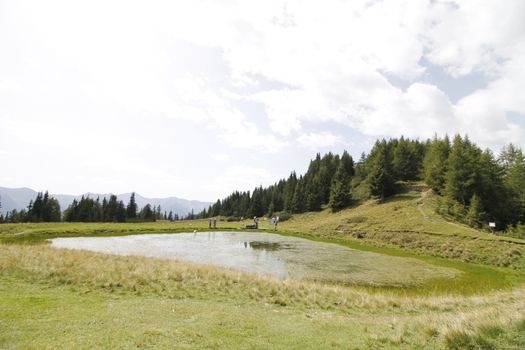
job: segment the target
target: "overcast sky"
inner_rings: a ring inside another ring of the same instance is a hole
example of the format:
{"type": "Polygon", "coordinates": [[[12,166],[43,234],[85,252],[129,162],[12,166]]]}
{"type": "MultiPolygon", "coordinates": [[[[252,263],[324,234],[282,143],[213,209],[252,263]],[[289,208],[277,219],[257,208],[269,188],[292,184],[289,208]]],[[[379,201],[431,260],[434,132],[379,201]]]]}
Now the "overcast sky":
{"type": "Polygon", "coordinates": [[[476,142],[497,152],[508,141],[525,147],[525,0],[466,1],[231,1],[46,1],[0,0],[0,187],[26,187],[58,193],[109,192],[118,193],[134,191],[146,196],[176,196],[191,199],[214,200],[236,189],[245,190],[275,182],[294,169],[302,173],[315,153],[348,150],[355,157],[368,150],[376,138],[405,136],[424,139],[435,135],[466,133],[476,142]]]}

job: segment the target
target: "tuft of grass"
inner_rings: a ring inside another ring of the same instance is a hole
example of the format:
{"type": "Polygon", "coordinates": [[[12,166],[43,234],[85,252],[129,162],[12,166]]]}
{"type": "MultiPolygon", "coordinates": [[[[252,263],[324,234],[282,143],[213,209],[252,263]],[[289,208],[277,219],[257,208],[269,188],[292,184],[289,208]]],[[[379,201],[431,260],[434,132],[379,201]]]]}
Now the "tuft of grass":
{"type": "Polygon", "coordinates": [[[480,336],[473,336],[466,333],[458,330],[449,332],[445,337],[445,342],[447,349],[454,350],[492,350],[496,349],[495,345],[486,339],[480,336]]]}
{"type": "Polygon", "coordinates": [[[346,222],[350,224],[357,223],[363,223],[367,221],[367,217],[361,216],[355,216],[346,220],[346,222]]]}

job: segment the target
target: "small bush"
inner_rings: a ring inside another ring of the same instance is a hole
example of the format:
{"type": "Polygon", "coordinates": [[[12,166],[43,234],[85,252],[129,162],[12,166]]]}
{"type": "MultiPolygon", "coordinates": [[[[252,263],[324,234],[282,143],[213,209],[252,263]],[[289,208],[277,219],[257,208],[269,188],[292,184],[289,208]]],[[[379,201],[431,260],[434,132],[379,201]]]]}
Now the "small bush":
{"type": "Polygon", "coordinates": [[[511,226],[505,231],[504,235],[507,236],[516,238],[525,239],[525,224],[519,223],[515,226],[511,226]]]}
{"type": "Polygon", "coordinates": [[[347,223],[362,223],[367,221],[367,217],[361,216],[358,216],[350,218],[347,221],[347,223]]]}
{"type": "Polygon", "coordinates": [[[240,222],[241,220],[241,218],[239,217],[229,217],[225,220],[228,222],[240,222]]]}

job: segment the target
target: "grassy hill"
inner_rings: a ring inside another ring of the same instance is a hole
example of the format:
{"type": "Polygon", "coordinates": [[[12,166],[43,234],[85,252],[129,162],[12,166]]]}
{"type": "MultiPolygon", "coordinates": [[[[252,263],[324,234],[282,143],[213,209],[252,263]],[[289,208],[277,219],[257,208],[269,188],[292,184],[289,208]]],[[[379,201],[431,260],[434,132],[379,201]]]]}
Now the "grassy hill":
{"type": "Polygon", "coordinates": [[[435,212],[438,197],[426,188],[417,188],[392,197],[380,204],[375,200],[369,200],[353,207],[333,214],[327,209],[321,212],[308,213],[296,215],[281,225],[281,230],[301,232],[308,235],[382,247],[392,247],[428,255],[476,263],[520,269],[525,269],[525,240],[501,236],[478,230],[456,222],[448,221],[435,212]]]}
{"type": "MultiPolygon", "coordinates": [[[[444,219],[435,213],[436,198],[431,193],[415,188],[379,204],[371,200],[337,213],[326,211],[297,215],[279,225],[279,233],[310,238],[390,255],[420,259],[428,263],[456,269],[462,273],[452,280],[432,281],[418,289],[397,289],[327,284],[310,281],[279,280],[210,266],[152,258],[115,256],[83,251],[57,250],[45,245],[45,239],[62,236],[91,236],[145,233],[207,231],[207,220],[134,224],[96,223],[12,224],[0,225],[0,295],[0,348],[143,348],[220,349],[224,348],[359,349],[518,349],[525,347],[524,241],[488,234],[444,219]]],[[[238,230],[248,223],[219,221],[219,230],[238,230]]],[[[263,220],[260,227],[269,229],[268,222],[263,220]]]]}

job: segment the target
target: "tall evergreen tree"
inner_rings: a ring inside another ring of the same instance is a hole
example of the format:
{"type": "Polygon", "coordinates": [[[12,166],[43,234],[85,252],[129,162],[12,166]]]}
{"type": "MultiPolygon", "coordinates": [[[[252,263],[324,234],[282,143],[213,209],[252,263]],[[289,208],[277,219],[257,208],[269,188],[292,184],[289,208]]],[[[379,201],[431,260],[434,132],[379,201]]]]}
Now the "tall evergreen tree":
{"type": "Polygon", "coordinates": [[[129,202],[126,209],[126,218],[129,220],[133,220],[137,218],[137,211],[138,209],[137,204],[135,198],[135,193],[133,192],[132,191],[129,202]]]}
{"type": "Polygon", "coordinates": [[[304,184],[305,182],[304,177],[300,176],[296,184],[294,191],[292,202],[291,212],[294,213],[301,213],[305,211],[306,210],[305,197],[305,188],[304,184]]]}
{"type": "Polygon", "coordinates": [[[318,172],[311,178],[306,180],[305,190],[306,211],[316,211],[320,210],[323,200],[323,194],[324,190],[322,186],[322,182],[321,179],[322,173],[318,172]]]}
{"type": "Polygon", "coordinates": [[[139,217],[144,221],[155,221],[155,217],[154,213],[152,209],[152,206],[148,203],[142,208],[139,214],[139,217]]]}
{"type": "Polygon", "coordinates": [[[125,222],[126,220],[126,206],[125,206],[123,201],[121,200],[117,202],[117,207],[115,215],[115,221],[120,222],[125,222]]]}
{"type": "Polygon", "coordinates": [[[393,173],[397,179],[402,180],[409,180],[412,175],[411,167],[413,166],[412,161],[412,156],[410,148],[410,144],[402,137],[397,143],[394,148],[392,163],[392,167],[393,173]]]}
{"type": "Polygon", "coordinates": [[[250,209],[250,216],[253,216],[262,217],[266,211],[264,207],[263,207],[261,190],[260,189],[256,189],[253,193],[250,209]]]}
{"type": "Polygon", "coordinates": [[[347,174],[351,177],[355,176],[354,162],[352,158],[349,153],[345,150],[342,155],[340,161],[341,164],[343,164],[344,169],[347,174]]]}
{"type": "Polygon", "coordinates": [[[466,218],[468,224],[473,227],[480,228],[485,220],[485,214],[482,203],[479,197],[475,193],[471,199],[466,218]]]}
{"type": "Polygon", "coordinates": [[[341,161],[338,167],[333,180],[331,188],[330,200],[329,203],[330,207],[333,212],[340,210],[350,205],[352,199],[351,194],[351,172],[349,172],[349,168],[341,161]]]}
{"type": "Polygon", "coordinates": [[[447,135],[442,141],[436,137],[429,143],[424,160],[424,180],[432,189],[438,193],[442,194],[445,186],[445,178],[447,170],[447,163],[450,151],[450,141],[447,135]]]}
{"type": "Polygon", "coordinates": [[[297,177],[295,172],[292,172],[288,178],[284,186],[283,193],[284,201],[283,205],[284,207],[284,211],[289,212],[293,212],[293,207],[294,207],[293,203],[294,195],[297,183],[297,177]]]}
{"type": "Polygon", "coordinates": [[[335,156],[330,152],[322,157],[320,162],[318,171],[316,175],[317,177],[317,181],[319,185],[320,197],[321,204],[325,204],[328,203],[330,195],[330,189],[333,178],[337,168],[339,164],[339,156],[335,156]]]}
{"type": "Polygon", "coordinates": [[[466,136],[464,140],[459,134],[454,139],[448,161],[448,165],[446,175],[445,193],[448,198],[459,202],[464,206],[468,206],[470,200],[474,194],[475,189],[479,182],[479,162],[481,151],[474,145],[470,141],[466,136]]]}
{"type": "Polygon", "coordinates": [[[372,153],[370,163],[368,174],[368,181],[370,185],[370,190],[371,194],[379,197],[382,202],[386,196],[393,194],[395,187],[392,167],[392,163],[390,151],[386,141],[382,140],[381,142],[377,142],[372,153]]]}
{"type": "Polygon", "coordinates": [[[504,184],[507,191],[508,205],[507,209],[510,217],[508,221],[513,224],[520,222],[525,224],[525,158],[521,150],[514,147],[507,146],[500,156],[500,162],[502,163],[504,170],[504,184]]]}
{"type": "Polygon", "coordinates": [[[117,212],[119,208],[119,204],[115,195],[111,195],[108,202],[106,207],[106,211],[104,217],[105,217],[105,221],[109,222],[113,222],[117,221],[117,212]]]}

